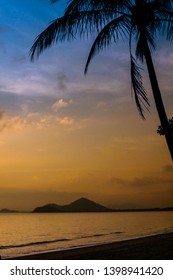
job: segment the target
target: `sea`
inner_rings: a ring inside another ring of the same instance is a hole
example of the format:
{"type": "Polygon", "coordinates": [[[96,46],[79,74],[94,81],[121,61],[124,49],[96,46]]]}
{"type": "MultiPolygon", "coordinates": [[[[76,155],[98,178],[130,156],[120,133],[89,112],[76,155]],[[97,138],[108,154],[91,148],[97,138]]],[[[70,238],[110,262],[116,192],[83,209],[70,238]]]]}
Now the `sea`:
{"type": "Polygon", "coordinates": [[[0,255],[3,259],[20,256],[67,249],[86,246],[113,242],[123,240],[134,239],[140,237],[153,235],[163,233],[173,232],[173,211],[168,211],[164,212],[160,211],[150,212],[122,212],[90,213],[37,213],[16,213],[0,214],[0,255]]]}

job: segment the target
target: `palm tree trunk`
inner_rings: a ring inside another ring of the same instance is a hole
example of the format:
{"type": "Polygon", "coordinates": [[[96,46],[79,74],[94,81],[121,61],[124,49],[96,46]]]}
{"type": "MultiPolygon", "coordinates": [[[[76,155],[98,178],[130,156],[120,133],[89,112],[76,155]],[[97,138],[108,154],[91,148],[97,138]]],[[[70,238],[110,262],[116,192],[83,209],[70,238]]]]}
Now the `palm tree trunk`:
{"type": "Polygon", "coordinates": [[[165,110],[161,95],[156,75],[150,50],[147,42],[145,42],[144,50],[144,54],[146,62],[150,80],[151,85],[155,102],[157,110],[161,124],[162,127],[164,132],[167,144],[172,160],[173,160],[173,134],[170,126],[168,120],[165,110]]]}

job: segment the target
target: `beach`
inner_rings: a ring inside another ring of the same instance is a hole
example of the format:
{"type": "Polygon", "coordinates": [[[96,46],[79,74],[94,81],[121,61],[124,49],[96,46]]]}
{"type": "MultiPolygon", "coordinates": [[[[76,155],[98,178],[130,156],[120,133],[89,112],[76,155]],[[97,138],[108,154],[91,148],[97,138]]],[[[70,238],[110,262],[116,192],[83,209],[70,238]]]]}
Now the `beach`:
{"type": "Polygon", "coordinates": [[[109,243],[107,244],[102,244],[91,246],[79,248],[70,249],[61,251],[54,251],[32,255],[28,255],[20,257],[12,258],[10,259],[17,260],[79,260],[77,259],[84,260],[173,260],[173,233],[166,233],[164,234],[160,234],[128,240],[109,243]]]}

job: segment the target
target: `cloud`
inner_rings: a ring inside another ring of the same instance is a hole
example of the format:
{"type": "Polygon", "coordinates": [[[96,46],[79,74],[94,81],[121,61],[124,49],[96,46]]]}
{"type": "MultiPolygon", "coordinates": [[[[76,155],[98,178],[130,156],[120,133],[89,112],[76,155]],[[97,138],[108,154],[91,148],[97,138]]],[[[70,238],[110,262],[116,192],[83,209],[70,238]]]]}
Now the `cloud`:
{"type": "Polygon", "coordinates": [[[138,178],[138,177],[131,180],[124,180],[126,179],[116,178],[114,177],[109,180],[108,183],[111,186],[118,185],[120,186],[140,188],[141,187],[152,187],[156,185],[169,184],[173,184],[173,176],[172,178],[168,178],[164,179],[164,178],[155,177],[149,176],[151,177],[144,177],[138,178]]]}
{"type": "Polygon", "coordinates": [[[15,130],[21,130],[25,127],[29,125],[29,121],[28,123],[27,118],[23,118],[20,116],[12,116],[14,117],[9,116],[5,116],[1,119],[0,120],[0,130],[1,132],[7,129],[11,129],[11,128],[15,130]]]}
{"type": "Polygon", "coordinates": [[[165,165],[163,168],[163,172],[168,173],[172,173],[173,175],[173,166],[171,165],[165,165]]]}
{"type": "Polygon", "coordinates": [[[73,124],[73,129],[77,129],[80,127],[81,129],[80,121],[76,123],[75,119],[69,116],[58,117],[54,115],[48,114],[44,114],[37,112],[31,112],[27,114],[23,115],[16,115],[12,116],[3,114],[3,112],[0,112],[0,132],[4,131],[5,130],[15,130],[17,131],[25,129],[30,129],[39,130],[46,129],[52,127],[58,127],[58,125],[65,126],[70,126],[70,128],[73,124]]]}
{"type": "Polygon", "coordinates": [[[74,123],[74,119],[71,118],[67,116],[64,117],[59,119],[58,118],[58,122],[63,125],[70,125],[74,123]]]}
{"type": "Polygon", "coordinates": [[[7,115],[7,114],[2,117],[4,118],[0,118],[0,130],[1,132],[5,130],[11,129],[19,131],[24,129],[34,127],[38,129],[39,128],[43,128],[43,126],[45,127],[47,123],[47,119],[46,122],[46,124],[43,118],[38,112],[33,112],[35,113],[29,113],[25,115],[13,115],[15,116],[7,115]]]}
{"type": "Polygon", "coordinates": [[[51,108],[56,112],[60,109],[68,107],[70,103],[71,105],[72,101],[73,100],[67,101],[66,101],[63,99],[58,99],[52,106],[51,108]]]}
{"type": "Polygon", "coordinates": [[[59,81],[58,85],[59,89],[63,91],[67,88],[66,84],[68,80],[66,75],[64,73],[60,73],[58,76],[58,83],[59,81]]]}

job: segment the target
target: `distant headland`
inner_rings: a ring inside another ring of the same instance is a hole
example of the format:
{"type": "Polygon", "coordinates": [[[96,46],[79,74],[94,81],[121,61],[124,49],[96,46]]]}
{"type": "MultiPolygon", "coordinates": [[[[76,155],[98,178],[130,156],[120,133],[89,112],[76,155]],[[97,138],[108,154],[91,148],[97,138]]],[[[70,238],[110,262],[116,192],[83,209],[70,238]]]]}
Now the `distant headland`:
{"type": "Polygon", "coordinates": [[[41,206],[35,208],[34,210],[30,211],[20,211],[7,209],[5,208],[0,210],[0,213],[64,213],[91,212],[130,212],[157,211],[173,211],[173,207],[159,208],[130,209],[111,209],[93,201],[86,198],[80,198],[69,204],[65,205],[52,204],[48,204],[41,206]]]}
{"type": "Polygon", "coordinates": [[[113,210],[111,209],[110,209],[86,198],[81,198],[69,204],[60,206],[61,205],[53,204],[49,204],[39,207],[35,208],[33,211],[34,213],[53,212],[109,212],[113,210]]]}

